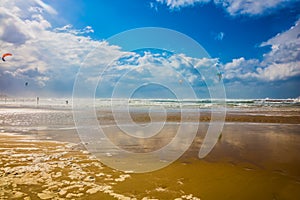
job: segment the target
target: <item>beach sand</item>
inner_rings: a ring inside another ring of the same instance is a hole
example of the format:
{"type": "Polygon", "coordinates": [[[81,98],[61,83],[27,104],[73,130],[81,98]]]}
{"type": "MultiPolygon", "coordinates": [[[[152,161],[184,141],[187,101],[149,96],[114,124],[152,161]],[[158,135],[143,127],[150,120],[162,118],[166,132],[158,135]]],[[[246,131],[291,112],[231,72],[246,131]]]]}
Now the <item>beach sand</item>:
{"type": "MultiPolygon", "coordinates": [[[[2,122],[0,137],[0,199],[138,199],[203,199],[207,200],[220,199],[300,199],[300,112],[291,110],[278,110],[264,111],[249,111],[245,112],[237,111],[228,112],[221,138],[209,155],[202,159],[198,159],[198,153],[205,135],[210,117],[209,113],[205,113],[198,119],[194,119],[191,113],[191,121],[200,121],[198,133],[191,147],[178,160],[166,167],[156,171],[140,174],[123,172],[107,167],[86,151],[81,143],[75,129],[42,129],[21,131],[2,122]]],[[[165,131],[169,134],[160,134],[152,142],[168,140],[174,135],[171,124],[165,131]]],[[[135,113],[132,118],[139,123],[145,123],[149,122],[149,116],[144,113],[135,113]]],[[[169,122],[179,122],[180,116],[175,112],[170,114],[167,118],[169,122]]],[[[108,112],[98,119],[106,124],[111,124],[111,117],[108,112]]],[[[140,147],[128,147],[131,151],[140,147]]],[[[159,114],[154,120],[160,121],[159,114]]],[[[148,148],[152,143],[145,144],[148,148]]],[[[113,133],[115,129],[109,129],[113,133]]],[[[149,147],[148,151],[154,150],[149,147]]]]}

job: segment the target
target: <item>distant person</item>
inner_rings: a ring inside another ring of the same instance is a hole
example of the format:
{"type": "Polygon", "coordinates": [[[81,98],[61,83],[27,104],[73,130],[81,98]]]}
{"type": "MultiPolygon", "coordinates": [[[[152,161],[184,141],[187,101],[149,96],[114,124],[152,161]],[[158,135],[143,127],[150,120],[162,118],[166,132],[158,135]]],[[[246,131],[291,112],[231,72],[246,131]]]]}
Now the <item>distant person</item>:
{"type": "Polygon", "coordinates": [[[39,97],[37,97],[37,105],[39,105],[39,97]]]}
{"type": "Polygon", "coordinates": [[[68,106],[68,100],[65,101],[68,106]]]}

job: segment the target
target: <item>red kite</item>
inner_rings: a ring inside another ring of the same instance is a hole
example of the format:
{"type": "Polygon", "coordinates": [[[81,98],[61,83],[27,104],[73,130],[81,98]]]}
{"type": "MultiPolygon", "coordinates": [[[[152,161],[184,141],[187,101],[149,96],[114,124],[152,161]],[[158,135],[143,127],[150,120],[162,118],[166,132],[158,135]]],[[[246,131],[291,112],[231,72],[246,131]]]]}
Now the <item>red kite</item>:
{"type": "Polygon", "coordinates": [[[6,53],[2,55],[2,60],[5,61],[5,59],[3,59],[7,56],[12,56],[12,54],[10,53],[6,53]]]}

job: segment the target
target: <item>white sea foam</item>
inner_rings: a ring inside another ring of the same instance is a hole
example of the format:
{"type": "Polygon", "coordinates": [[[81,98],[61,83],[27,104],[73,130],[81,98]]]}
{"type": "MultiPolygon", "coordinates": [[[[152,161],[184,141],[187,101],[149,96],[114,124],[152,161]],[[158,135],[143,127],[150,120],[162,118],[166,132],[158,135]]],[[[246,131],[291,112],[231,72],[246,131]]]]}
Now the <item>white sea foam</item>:
{"type": "MultiPolygon", "coordinates": [[[[226,101],[215,99],[130,99],[112,99],[108,98],[104,99],[72,99],[74,100],[68,99],[68,104],[66,103],[67,99],[65,98],[47,98],[49,99],[40,98],[38,105],[35,98],[27,99],[21,98],[17,99],[0,99],[0,133],[12,131],[22,132],[35,131],[39,131],[52,129],[59,130],[75,130],[76,128],[73,117],[72,108],[76,109],[89,108],[95,108],[98,117],[102,117],[108,114],[104,111],[119,111],[121,112],[126,111],[128,105],[129,110],[133,112],[149,112],[153,113],[158,112],[163,112],[167,111],[168,113],[177,112],[188,112],[190,116],[194,113],[214,111],[212,112],[222,111],[226,107],[227,112],[232,112],[233,115],[235,111],[241,112],[240,111],[251,113],[247,111],[265,111],[296,110],[300,110],[298,99],[226,99],[226,101]]],[[[121,122],[125,124],[129,122],[125,119],[121,122]]],[[[101,124],[102,128],[111,124],[101,124]]],[[[268,115],[268,113],[261,113],[261,115],[268,115]]]]}
{"type": "Polygon", "coordinates": [[[9,98],[5,100],[0,98],[0,106],[8,106],[11,108],[8,110],[0,108],[0,113],[6,112],[15,113],[25,113],[50,112],[54,109],[63,109],[67,110],[72,109],[72,105],[76,107],[95,107],[100,109],[103,108],[108,108],[112,106],[121,108],[125,105],[128,105],[133,108],[150,107],[156,107],[163,106],[163,107],[173,109],[185,107],[198,108],[207,108],[214,107],[217,105],[221,105],[225,104],[233,106],[242,107],[264,105],[270,106],[289,105],[293,105],[299,103],[299,98],[291,99],[268,99],[270,98],[262,99],[201,99],[121,99],[123,98],[115,99],[107,98],[85,99],[84,98],[80,99],[52,98],[40,98],[38,104],[35,98],[27,99],[21,98],[15,99],[9,98]],[[35,108],[39,108],[38,110],[35,108]]]}

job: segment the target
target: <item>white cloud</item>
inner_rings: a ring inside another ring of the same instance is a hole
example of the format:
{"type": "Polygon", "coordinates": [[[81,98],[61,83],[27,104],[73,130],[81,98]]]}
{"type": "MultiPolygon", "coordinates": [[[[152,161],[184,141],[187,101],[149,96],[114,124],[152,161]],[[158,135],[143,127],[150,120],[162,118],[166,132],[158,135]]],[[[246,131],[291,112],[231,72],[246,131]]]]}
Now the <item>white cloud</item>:
{"type": "Polygon", "coordinates": [[[0,89],[5,92],[14,91],[21,91],[25,81],[30,82],[30,87],[43,87],[54,90],[63,90],[72,88],[72,82],[82,62],[85,58],[93,49],[97,48],[94,52],[100,55],[96,58],[85,62],[91,66],[101,67],[101,64],[106,64],[110,62],[112,58],[120,54],[120,49],[115,46],[111,46],[105,42],[96,41],[85,35],[94,31],[89,25],[81,30],[72,28],[71,24],[60,28],[53,29],[51,23],[45,17],[45,11],[48,14],[56,14],[56,11],[48,5],[39,0],[17,1],[12,0],[8,1],[5,0],[0,2],[0,39],[0,53],[10,52],[14,55],[9,58],[7,62],[2,62],[0,66],[0,89]],[[59,83],[59,87],[54,86],[59,83]]]}
{"type": "Polygon", "coordinates": [[[248,66],[252,66],[259,65],[259,61],[257,59],[253,59],[247,60],[243,57],[240,58],[231,60],[233,61],[232,62],[225,64],[224,67],[225,70],[233,70],[248,71],[250,70],[251,72],[251,68],[248,66]]]}
{"type": "Polygon", "coordinates": [[[47,4],[42,4],[40,0],[22,1],[13,1],[15,0],[9,1],[3,0],[0,4],[0,18],[1,22],[0,31],[0,37],[2,41],[17,45],[24,44],[27,40],[32,39],[38,37],[40,32],[51,28],[51,24],[42,16],[43,11],[45,8],[53,14],[55,10],[50,8],[47,4]],[[45,7],[35,7],[41,4],[45,7]]]}
{"type": "MultiPolygon", "coordinates": [[[[109,92],[113,91],[117,94],[122,96],[135,91],[130,89],[143,88],[144,97],[150,94],[154,97],[151,87],[147,87],[153,83],[162,86],[177,95],[179,94],[187,98],[192,98],[193,94],[190,89],[202,83],[203,81],[201,73],[197,73],[195,66],[190,62],[197,63],[200,72],[206,69],[213,72],[214,71],[212,66],[199,66],[203,64],[213,63],[207,59],[199,59],[188,57],[182,54],[167,55],[163,53],[152,53],[148,51],[144,52],[132,53],[130,56],[126,55],[115,62],[110,66],[107,69],[102,75],[100,84],[99,91],[106,91],[109,87],[109,92]]],[[[166,97],[158,91],[157,92],[157,98],[166,97]]],[[[98,79],[93,79],[93,84],[97,83],[98,79]]],[[[212,79],[217,80],[214,72],[212,79]]],[[[210,81],[209,76],[206,81],[210,81]]],[[[104,92],[98,92],[102,94],[104,92]]]]}
{"type": "Polygon", "coordinates": [[[255,71],[255,68],[260,65],[260,62],[258,60],[254,59],[247,60],[243,57],[240,58],[231,60],[233,61],[232,62],[227,63],[224,65],[223,66],[224,73],[223,78],[228,79],[238,78],[242,79],[247,78],[253,78],[251,74],[253,73],[251,72],[255,71]]]}
{"type": "Polygon", "coordinates": [[[4,7],[0,7],[0,19],[1,23],[0,30],[0,37],[3,43],[4,42],[13,43],[17,44],[21,44],[25,43],[26,40],[30,38],[30,33],[27,32],[22,30],[22,27],[26,24],[22,20],[15,15],[14,15],[6,9],[4,7]]]}
{"type": "Polygon", "coordinates": [[[51,14],[57,14],[56,10],[54,9],[50,6],[45,3],[41,0],[35,0],[35,1],[40,7],[46,11],[51,14]]]}
{"type": "Polygon", "coordinates": [[[265,0],[261,1],[257,0],[157,0],[157,2],[164,4],[165,4],[171,9],[178,9],[182,7],[192,6],[199,3],[207,3],[212,1],[217,5],[222,7],[231,15],[247,14],[248,15],[260,15],[267,11],[270,11],[279,7],[284,6],[288,3],[294,2],[299,0],[265,0]]]}
{"type": "MultiPolygon", "coordinates": [[[[28,9],[22,10],[18,4],[10,4],[14,9],[0,6],[1,12],[0,16],[6,19],[6,23],[0,26],[0,35],[2,39],[3,37],[1,50],[13,53],[13,57],[2,65],[0,69],[0,86],[6,91],[22,92],[24,88],[24,82],[29,82],[30,88],[34,86],[44,88],[43,91],[47,91],[52,93],[65,94],[65,92],[71,92],[77,71],[81,66],[79,93],[83,95],[93,89],[93,85],[98,84],[98,81],[102,81],[103,94],[109,94],[122,76],[124,91],[125,93],[127,87],[144,83],[153,82],[157,82],[172,87],[178,88],[179,80],[186,80],[185,83],[193,84],[198,81],[198,76],[194,74],[195,67],[189,62],[193,62],[199,67],[203,64],[211,65],[208,60],[199,60],[187,57],[184,55],[171,55],[145,52],[141,55],[134,53],[122,52],[118,46],[112,46],[104,41],[96,41],[85,35],[93,32],[92,27],[88,26],[82,29],[77,29],[69,24],[62,27],[53,28],[50,21],[48,21],[43,13],[44,8],[37,4],[30,3],[28,9]],[[127,59],[121,61],[119,60],[115,66],[107,66],[112,60],[122,55],[126,55],[127,59]],[[15,37],[12,33],[18,34],[15,37]],[[10,87],[14,84],[14,88],[10,87]],[[101,74],[106,69],[105,73],[101,74]],[[6,32],[11,29],[9,33],[6,32]]],[[[181,93],[187,92],[184,89],[181,93]]]]}
{"type": "Polygon", "coordinates": [[[275,36],[262,44],[261,46],[271,45],[271,51],[264,55],[264,59],[261,64],[267,67],[262,70],[259,74],[266,79],[271,80],[284,80],[288,78],[300,75],[300,38],[297,36],[300,32],[300,18],[295,24],[295,25],[288,30],[275,36]]]}
{"type": "Polygon", "coordinates": [[[155,0],[160,3],[165,4],[172,9],[177,9],[182,7],[191,6],[197,3],[207,3],[211,1],[209,0],[155,0]]]}
{"type": "Polygon", "coordinates": [[[238,59],[233,59],[233,61],[225,64],[223,67],[224,75],[223,77],[228,80],[232,80],[237,78],[242,80],[244,82],[251,80],[259,80],[268,82],[273,81],[279,81],[286,80],[293,77],[300,76],[300,62],[296,61],[284,63],[267,63],[264,61],[259,62],[259,61],[255,59],[245,60],[243,57],[238,59]]]}
{"type": "Polygon", "coordinates": [[[54,31],[59,32],[65,32],[70,33],[76,35],[81,35],[90,33],[94,33],[94,31],[92,27],[91,26],[87,26],[83,29],[74,29],[72,25],[71,24],[67,24],[69,25],[66,25],[62,27],[55,28],[54,31]]]}
{"type": "MultiPolygon", "coordinates": [[[[116,82],[122,73],[130,71],[128,84],[138,83],[143,80],[147,81],[152,80],[160,81],[169,85],[178,86],[178,81],[182,79],[187,83],[195,85],[204,80],[208,81],[212,80],[217,81],[216,71],[219,67],[224,71],[224,79],[233,79],[237,78],[245,80],[254,79],[269,81],[285,80],[292,77],[300,75],[299,36],[299,21],[291,29],[278,35],[263,43],[262,46],[270,45],[272,47],[269,53],[265,54],[263,60],[239,58],[222,66],[218,66],[218,59],[203,58],[199,59],[188,57],[183,54],[176,55],[156,54],[145,52],[142,56],[135,53],[122,52],[119,47],[110,45],[104,41],[96,41],[85,35],[93,32],[93,28],[89,26],[82,29],[77,29],[70,25],[53,29],[51,22],[46,19],[44,12],[55,14],[54,9],[46,6],[37,0],[19,1],[5,1],[0,2],[0,23],[1,53],[10,52],[14,54],[6,62],[2,62],[0,66],[0,88],[3,92],[10,91],[22,91],[25,81],[29,81],[31,86],[46,88],[54,93],[67,90],[71,92],[75,76],[80,66],[82,66],[86,86],[99,81],[99,71],[103,70],[115,58],[125,54],[128,56],[127,63],[119,63],[113,68],[109,68],[104,77],[109,85],[116,82]],[[199,75],[195,73],[198,69],[203,73],[199,75]]],[[[195,1],[185,1],[186,5],[195,1]]],[[[176,1],[179,6],[183,1],[176,1]]],[[[168,1],[171,6],[172,1],[168,1]]]]}
{"type": "Polygon", "coordinates": [[[222,41],[225,35],[225,33],[224,32],[221,32],[214,34],[214,39],[220,41],[222,41]]]}
{"type": "Polygon", "coordinates": [[[251,59],[247,60],[245,58],[233,59],[232,62],[228,63],[223,66],[223,70],[225,71],[225,78],[228,79],[238,78],[243,79],[257,79],[265,81],[275,81],[286,80],[293,77],[300,76],[300,39],[298,35],[300,31],[300,20],[298,20],[293,27],[286,31],[275,36],[267,41],[262,43],[261,46],[271,46],[271,50],[263,56],[263,60],[259,61],[255,59],[251,59]]]}
{"type": "Polygon", "coordinates": [[[162,54],[148,52],[144,52],[141,54],[136,53],[122,57],[122,62],[118,61],[114,62],[111,67],[108,68],[103,78],[106,76],[108,78],[105,82],[109,83],[113,81],[116,77],[125,75],[125,76],[129,73],[137,75],[135,76],[128,76],[128,82],[130,78],[137,82],[141,82],[145,81],[154,80],[159,82],[178,85],[178,80],[183,79],[190,84],[197,84],[197,79],[201,81],[201,72],[205,69],[212,71],[215,76],[215,74],[217,59],[203,58],[202,59],[194,58],[189,57],[183,54],[177,54],[166,56],[162,53],[162,54]],[[197,75],[197,71],[200,72],[197,75]]]}
{"type": "Polygon", "coordinates": [[[300,39],[299,35],[300,31],[300,18],[290,29],[282,33],[278,34],[274,37],[265,42],[262,43],[261,46],[271,46],[272,51],[264,55],[264,58],[265,62],[270,63],[285,63],[297,61],[300,61],[300,39]]]}
{"type": "Polygon", "coordinates": [[[300,74],[300,62],[290,62],[288,63],[274,63],[270,65],[265,68],[258,68],[257,71],[257,75],[255,74],[252,75],[255,76],[256,76],[261,79],[271,81],[281,80],[285,80],[295,76],[299,76],[300,74]]]}
{"type": "Polygon", "coordinates": [[[232,15],[242,14],[257,15],[263,14],[266,11],[268,11],[272,9],[276,9],[277,7],[284,6],[284,4],[290,2],[295,2],[291,0],[265,0],[261,1],[255,0],[214,0],[214,2],[218,5],[220,5],[225,8],[228,13],[232,15]]]}
{"type": "Polygon", "coordinates": [[[193,63],[194,67],[199,69],[200,68],[206,67],[208,68],[212,68],[216,67],[218,63],[218,59],[214,58],[207,58],[197,59],[193,58],[192,60],[194,60],[189,62],[193,63]]]}
{"type": "Polygon", "coordinates": [[[154,2],[149,2],[149,4],[150,8],[156,10],[154,11],[158,11],[158,5],[154,2]]]}

